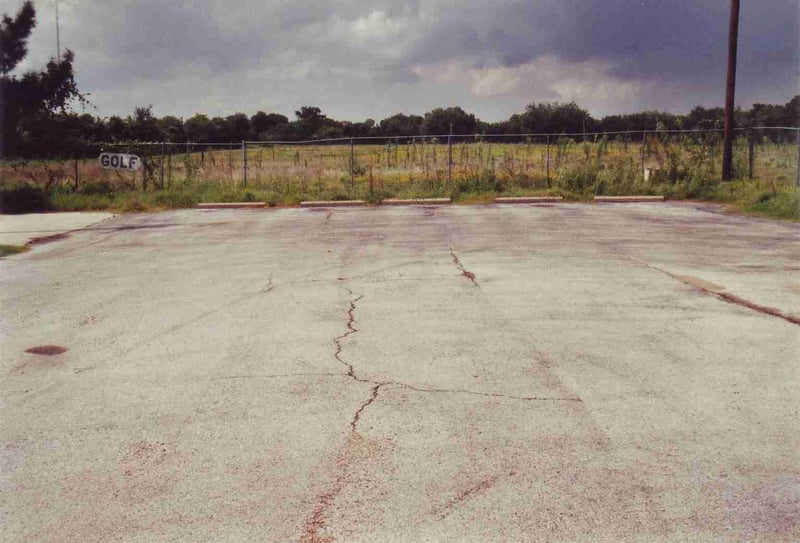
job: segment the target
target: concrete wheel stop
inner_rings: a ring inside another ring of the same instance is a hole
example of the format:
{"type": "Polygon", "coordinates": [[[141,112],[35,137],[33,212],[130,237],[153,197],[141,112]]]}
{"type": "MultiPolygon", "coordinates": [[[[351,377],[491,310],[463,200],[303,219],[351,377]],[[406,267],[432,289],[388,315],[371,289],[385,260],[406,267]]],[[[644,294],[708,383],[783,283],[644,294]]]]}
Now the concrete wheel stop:
{"type": "Polygon", "coordinates": [[[648,202],[661,202],[665,201],[665,196],[595,196],[593,201],[600,203],[625,203],[648,202]]]}
{"type": "Polygon", "coordinates": [[[395,205],[393,206],[402,205],[444,205],[452,203],[450,198],[414,198],[412,199],[386,199],[381,202],[384,205],[395,205]]]}
{"type": "Polygon", "coordinates": [[[494,203],[503,204],[525,204],[548,203],[560,202],[563,201],[563,197],[557,196],[533,196],[531,197],[498,197],[494,199],[494,203]]]}
{"type": "Polygon", "coordinates": [[[326,207],[349,207],[366,205],[366,201],[362,200],[339,200],[335,201],[302,201],[299,206],[303,208],[326,207]]]}

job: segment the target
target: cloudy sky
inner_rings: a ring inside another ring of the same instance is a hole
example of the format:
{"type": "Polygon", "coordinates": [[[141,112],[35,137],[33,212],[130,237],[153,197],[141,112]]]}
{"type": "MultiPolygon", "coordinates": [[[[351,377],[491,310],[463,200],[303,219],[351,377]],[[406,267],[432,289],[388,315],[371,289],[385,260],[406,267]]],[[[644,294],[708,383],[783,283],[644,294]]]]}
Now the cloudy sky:
{"type": "MultiPolygon", "coordinates": [[[[300,0],[60,0],[61,44],[75,51],[78,84],[98,109],[89,112],[101,116],[130,114],[135,106],[153,104],[155,114],[187,117],[197,112],[217,115],[262,110],[290,115],[302,105],[316,105],[333,118],[350,120],[381,119],[397,112],[421,114],[433,108],[459,105],[486,121],[502,120],[531,102],[575,100],[596,116],[649,109],[686,113],[694,105],[716,106],[723,103],[729,0],[300,0]]],[[[754,102],[783,103],[798,93],[800,12],[797,0],[742,0],[737,104],[747,107],[754,102]]],[[[29,55],[17,71],[41,67],[56,50],[53,0],[36,0],[38,24],[31,37],[29,55]]],[[[0,12],[17,12],[22,0],[0,0],[0,12]]]]}

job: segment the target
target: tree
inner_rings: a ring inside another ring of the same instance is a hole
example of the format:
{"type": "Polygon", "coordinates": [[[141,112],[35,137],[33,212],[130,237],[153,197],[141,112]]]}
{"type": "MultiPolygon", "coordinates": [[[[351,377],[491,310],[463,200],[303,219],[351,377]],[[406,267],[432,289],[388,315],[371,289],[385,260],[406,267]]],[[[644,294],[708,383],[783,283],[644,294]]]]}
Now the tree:
{"type": "Polygon", "coordinates": [[[268,139],[271,131],[280,125],[286,125],[289,121],[286,116],[274,113],[268,114],[262,111],[259,111],[250,118],[250,127],[258,139],[268,139]]]}
{"type": "Polygon", "coordinates": [[[594,121],[586,110],[578,106],[575,102],[565,103],[551,103],[529,104],[524,113],[512,117],[515,131],[533,133],[558,133],[562,132],[573,133],[581,133],[585,127],[587,131],[591,130],[594,121]]]}
{"type": "Polygon", "coordinates": [[[36,23],[35,18],[35,10],[31,1],[26,1],[19,11],[15,19],[11,19],[8,15],[4,14],[0,28],[0,72],[4,75],[9,74],[27,54],[27,41],[36,23]]]}
{"type": "Polygon", "coordinates": [[[162,138],[166,139],[166,141],[174,143],[179,142],[184,142],[185,138],[183,125],[183,121],[177,117],[168,115],[158,120],[158,129],[162,138]]]}
{"type": "Polygon", "coordinates": [[[143,142],[154,142],[162,139],[157,120],[152,113],[152,105],[140,106],[135,108],[133,116],[128,118],[128,131],[129,129],[128,139],[143,142]]]}
{"type": "Polygon", "coordinates": [[[184,122],[184,132],[188,141],[205,143],[211,141],[211,122],[206,115],[196,114],[184,122]]]}
{"type": "Polygon", "coordinates": [[[437,108],[425,114],[422,125],[423,132],[428,135],[442,135],[449,134],[451,125],[453,134],[474,134],[477,128],[478,122],[473,114],[467,114],[461,107],[450,107],[446,109],[437,108]]]}
{"type": "Polygon", "coordinates": [[[126,136],[126,132],[127,128],[124,119],[117,116],[111,116],[106,123],[107,127],[107,132],[110,138],[114,142],[118,142],[124,140],[126,136]]]}
{"type": "Polygon", "coordinates": [[[56,112],[66,113],[66,108],[74,99],[87,104],[86,98],[78,91],[74,78],[73,68],[74,54],[67,49],[61,58],[50,60],[43,71],[27,71],[19,77],[10,74],[27,53],[27,41],[36,23],[34,5],[27,0],[14,18],[4,15],[0,24],[0,117],[0,155],[6,156],[42,154],[55,150],[42,147],[49,127],[53,124],[56,112]]]}
{"type": "Polygon", "coordinates": [[[209,141],[214,142],[225,142],[230,140],[230,127],[227,119],[220,117],[213,117],[210,122],[210,126],[209,141]]]}
{"type": "Polygon", "coordinates": [[[687,117],[688,124],[691,128],[700,129],[721,128],[724,124],[725,109],[721,107],[711,108],[707,108],[700,106],[693,108],[687,117]]]}
{"type": "Polygon", "coordinates": [[[399,113],[382,120],[379,125],[381,133],[388,136],[414,136],[422,133],[423,117],[416,115],[407,115],[399,113]]]}
{"type": "Polygon", "coordinates": [[[797,127],[800,126],[800,95],[796,95],[784,106],[784,118],[782,119],[781,126],[797,127]]]}
{"type": "Polygon", "coordinates": [[[326,117],[321,111],[320,107],[310,106],[304,106],[295,112],[297,119],[295,126],[296,132],[298,137],[304,139],[312,138],[323,124],[326,117]]]}
{"type": "Polygon", "coordinates": [[[237,113],[226,117],[226,122],[228,130],[227,141],[232,142],[240,142],[246,140],[251,139],[251,128],[249,119],[244,113],[237,113]]]}

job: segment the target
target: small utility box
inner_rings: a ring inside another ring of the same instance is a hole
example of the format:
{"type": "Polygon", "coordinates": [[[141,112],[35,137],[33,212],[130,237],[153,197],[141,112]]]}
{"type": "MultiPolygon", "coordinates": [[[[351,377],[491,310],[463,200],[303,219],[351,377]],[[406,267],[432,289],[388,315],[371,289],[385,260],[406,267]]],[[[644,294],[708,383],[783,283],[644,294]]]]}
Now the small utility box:
{"type": "Polygon", "coordinates": [[[661,168],[655,167],[648,167],[650,168],[645,168],[644,173],[644,179],[645,181],[649,181],[660,174],[661,168]]]}

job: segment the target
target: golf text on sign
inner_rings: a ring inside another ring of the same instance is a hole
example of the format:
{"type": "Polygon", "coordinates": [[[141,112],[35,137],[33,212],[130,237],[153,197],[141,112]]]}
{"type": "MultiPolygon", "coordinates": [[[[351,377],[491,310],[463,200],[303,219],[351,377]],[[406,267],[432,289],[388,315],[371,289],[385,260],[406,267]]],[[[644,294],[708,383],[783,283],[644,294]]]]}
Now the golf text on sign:
{"type": "Polygon", "coordinates": [[[138,156],[129,154],[115,153],[101,153],[99,160],[102,167],[107,169],[128,170],[139,170],[142,166],[142,161],[138,156]]]}

